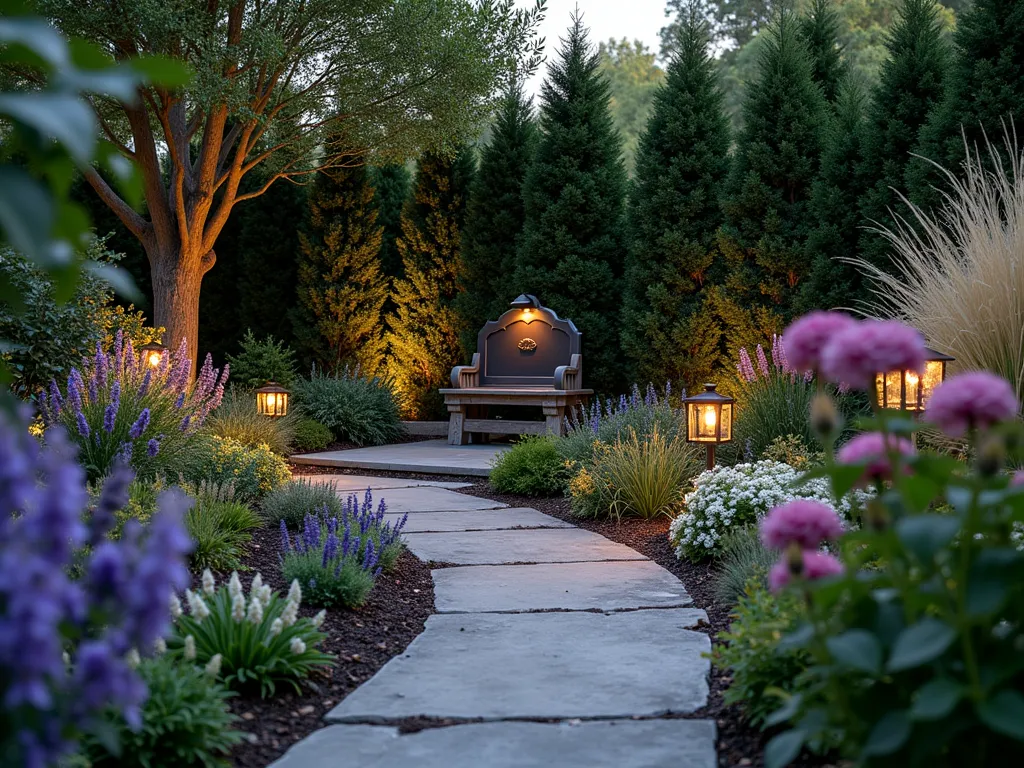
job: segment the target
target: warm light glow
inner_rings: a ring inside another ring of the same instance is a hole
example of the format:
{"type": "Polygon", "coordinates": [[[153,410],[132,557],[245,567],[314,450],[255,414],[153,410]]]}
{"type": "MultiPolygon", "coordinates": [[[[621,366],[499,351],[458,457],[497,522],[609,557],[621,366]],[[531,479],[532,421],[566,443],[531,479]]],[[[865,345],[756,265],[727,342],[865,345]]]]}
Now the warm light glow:
{"type": "Polygon", "coordinates": [[[523,314],[524,318],[528,319],[532,317],[532,310],[531,308],[527,308],[523,310],[523,314]]]}
{"type": "Polygon", "coordinates": [[[277,403],[277,398],[276,394],[268,393],[266,399],[267,407],[271,409],[276,409],[277,403]]]}
{"type": "Polygon", "coordinates": [[[707,428],[714,429],[716,422],[716,415],[714,407],[709,407],[705,409],[704,418],[704,423],[707,428]]]}
{"type": "Polygon", "coordinates": [[[919,379],[918,375],[912,371],[908,371],[906,375],[906,380],[908,387],[917,386],[919,379]]]}
{"type": "Polygon", "coordinates": [[[158,367],[161,361],[161,353],[157,351],[152,351],[148,354],[147,361],[148,365],[152,368],[158,367]]]}

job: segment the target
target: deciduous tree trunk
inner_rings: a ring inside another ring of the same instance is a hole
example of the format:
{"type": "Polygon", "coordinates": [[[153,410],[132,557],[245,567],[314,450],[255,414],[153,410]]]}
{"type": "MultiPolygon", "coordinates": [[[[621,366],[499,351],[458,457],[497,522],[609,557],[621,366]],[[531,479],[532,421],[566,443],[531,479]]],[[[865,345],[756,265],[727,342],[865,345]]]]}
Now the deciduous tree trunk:
{"type": "MultiPolygon", "coordinates": [[[[166,328],[162,342],[172,350],[176,350],[184,338],[191,361],[193,375],[199,362],[198,337],[199,303],[202,278],[215,262],[215,256],[212,251],[203,256],[182,251],[170,252],[160,250],[155,244],[148,253],[152,273],[153,295],[153,325],[166,328]]],[[[225,307],[224,311],[232,311],[231,307],[225,307]]]]}

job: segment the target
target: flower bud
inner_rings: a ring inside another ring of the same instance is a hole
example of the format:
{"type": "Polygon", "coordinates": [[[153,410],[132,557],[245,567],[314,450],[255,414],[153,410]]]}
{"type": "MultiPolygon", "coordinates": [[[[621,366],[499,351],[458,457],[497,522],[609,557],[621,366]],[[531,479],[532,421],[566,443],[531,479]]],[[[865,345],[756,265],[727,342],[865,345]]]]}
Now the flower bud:
{"type": "Polygon", "coordinates": [[[211,657],[204,670],[207,675],[212,678],[216,678],[220,673],[222,662],[222,654],[218,653],[211,657]]]}
{"type": "Polygon", "coordinates": [[[130,668],[135,669],[140,665],[141,659],[138,651],[134,648],[131,648],[126,655],[125,660],[127,664],[130,668]]]}
{"type": "Polygon", "coordinates": [[[194,636],[190,635],[185,637],[183,652],[185,660],[191,661],[196,658],[196,648],[194,636]]]}
{"type": "Polygon", "coordinates": [[[216,583],[214,577],[209,569],[205,569],[202,574],[202,592],[208,596],[214,595],[216,588],[216,583]]]}
{"type": "Polygon", "coordinates": [[[303,654],[306,650],[306,645],[302,639],[297,637],[292,639],[289,647],[292,654],[299,655],[303,654]]]}
{"type": "Polygon", "coordinates": [[[838,430],[841,422],[838,412],[831,398],[826,394],[819,392],[812,400],[810,408],[810,425],[815,434],[823,439],[832,435],[838,430]]]}

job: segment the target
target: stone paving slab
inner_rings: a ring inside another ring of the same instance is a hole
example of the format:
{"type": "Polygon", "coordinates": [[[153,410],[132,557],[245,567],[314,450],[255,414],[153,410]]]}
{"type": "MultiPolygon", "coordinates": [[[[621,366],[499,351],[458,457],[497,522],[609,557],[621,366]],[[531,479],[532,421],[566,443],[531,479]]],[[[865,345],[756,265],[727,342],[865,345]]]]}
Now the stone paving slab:
{"type": "MultiPolygon", "coordinates": [[[[571,528],[575,526],[531,508],[507,508],[496,510],[479,510],[428,512],[410,514],[403,530],[407,533],[426,532],[456,532],[494,530],[525,528],[571,528]]],[[[384,517],[386,522],[396,523],[402,518],[402,514],[389,514],[384,517]]]]}
{"type": "Polygon", "coordinates": [[[436,609],[440,613],[489,612],[523,612],[541,610],[594,610],[611,611],[646,608],[672,608],[692,605],[692,599],[675,576],[657,564],[649,561],[626,561],[622,562],[594,562],[501,566],[473,566],[432,570],[436,609]]]}
{"type": "Polygon", "coordinates": [[[382,722],[389,719],[421,716],[502,719],[622,718],[691,712],[707,704],[709,661],[701,655],[711,651],[708,635],[689,629],[706,620],[705,612],[687,607],[612,613],[566,612],[522,614],[436,614],[429,617],[424,630],[401,655],[394,658],[331,711],[326,718],[334,722],[382,722]]]}
{"type": "Polygon", "coordinates": [[[426,533],[412,533],[404,537],[408,547],[420,560],[463,565],[499,565],[517,563],[541,563],[628,560],[648,560],[645,556],[624,545],[613,542],[595,533],[574,527],[530,530],[503,530],[472,532],[426,533]]]}
{"type": "Polygon", "coordinates": [[[316,475],[295,475],[293,479],[320,484],[329,484],[339,491],[361,492],[369,488],[374,490],[381,489],[424,487],[436,487],[450,489],[460,489],[470,487],[470,483],[451,481],[426,480],[410,478],[351,475],[334,475],[318,474],[316,475]]]}
{"type": "Polygon", "coordinates": [[[385,499],[388,512],[397,514],[410,513],[410,515],[424,512],[481,510],[505,508],[509,505],[503,503],[455,492],[447,489],[434,487],[406,487],[386,489],[374,494],[374,504],[381,498],[385,499]]]}
{"type": "Polygon", "coordinates": [[[525,722],[483,723],[429,729],[401,736],[394,727],[358,725],[334,725],[320,730],[290,749],[272,768],[661,768],[715,768],[715,724],[708,720],[616,720],[595,722],[545,724],[525,722]]]}
{"type": "Polygon", "coordinates": [[[290,462],[300,464],[394,471],[403,471],[445,475],[488,476],[494,457],[509,448],[509,444],[488,444],[457,446],[448,445],[447,440],[430,440],[416,442],[296,455],[289,457],[290,462]]]}

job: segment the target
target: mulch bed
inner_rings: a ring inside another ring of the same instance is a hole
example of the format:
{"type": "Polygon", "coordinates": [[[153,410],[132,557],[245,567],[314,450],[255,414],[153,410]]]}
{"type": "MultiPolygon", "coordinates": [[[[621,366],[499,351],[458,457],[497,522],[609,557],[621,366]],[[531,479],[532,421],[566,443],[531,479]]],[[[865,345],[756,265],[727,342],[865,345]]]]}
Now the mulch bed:
{"type": "MultiPolygon", "coordinates": [[[[279,757],[293,744],[324,725],[323,716],[346,696],[376,673],[388,660],[404,651],[412,640],[423,630],[426,618],[434,612],[433,584],[428,567],[407,551],[398,560],[395,570],[379,577],[366,603],[359,609],[329,609],[322,629],[329,635],[321,649],[338,657],[335,666],[316,672],[301,684],[302,692],[297,694],[288,686],[279,686],[274,696],[262,700],[257,693],[231,699],[231,710],[240,717],[235,727],[246,732],[247,738],[232,751],[232,764],[244,768],[263,768],[279,757]]],[[[258,570],[271,587],[284,593],[288,588],[281,575],[278,558],[279,533],[265,527],[256,531],[243,562],[249,570],[240,576],[246,587],[258,570]]],[[[303,604],[299,614],[312,617],[319,609],[303,604]]]]}
{"type": "MultiPolygon", "coordinates": [[[[606,537],[634,549],[671,572],[683,582],[696,607],[704,610],[708,614],[709,626],[696,628],[709,634],[714,645],[718,633],[728,628],[732,606],[718,601],[714,593],[714,567],[709,563],[696,564],[678,559],[668,540],[669,519],[663,517],[655,520],[624,519],[618,522],[583,519],[572,516],[569,510],[569,500],[564,498],[534,498],[494,493],[487,482],[475,477],[474,485],[459,492],[503,502],[515,507],[530,507],[606,537]]],[[[743,721],[738,705],[724,706],[723,695],[730,682],[729,675],[712,665],[708,705],[687,717],[716,720],[718,730],[719,766],[763,766],[763,750],[768,737],[743,721]]],[[[792,765],[804,768],[819,768],[828,764],[805,756],[792,765]]]]}

